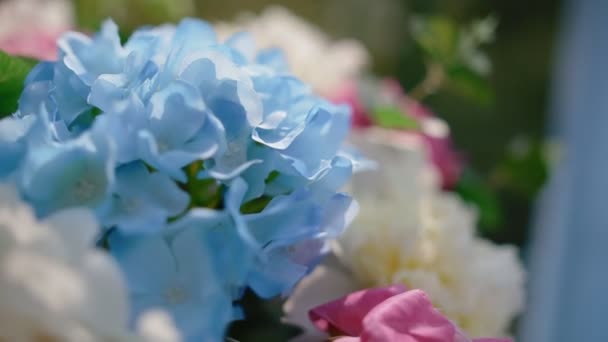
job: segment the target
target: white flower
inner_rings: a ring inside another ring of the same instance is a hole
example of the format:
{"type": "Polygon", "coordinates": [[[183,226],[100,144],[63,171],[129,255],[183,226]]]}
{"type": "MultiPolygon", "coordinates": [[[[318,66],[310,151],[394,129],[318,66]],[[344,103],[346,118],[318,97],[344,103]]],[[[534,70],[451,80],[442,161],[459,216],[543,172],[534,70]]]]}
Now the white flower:
{"type": "Polygon", "coordinates": [[[73,10],[71,1],[67,0],[8,0],[0,2],[0,39],[12,36],[25,30],[43,30],[47,32],[57,32],[65,30],[73,26],[74,20],[73,10]]]}
{"type": "Polygon", "coordinates": [[[257,48],[261,49],[270,48],[280,48],[285,52],[290,68],[294,74],[313,86],[315,90],[324,95],[330,95],[348,82],[357,78],[368,63],[368,54],[364,47],[357,41],[351,39],[332,41],[318,28],[291,13],[287,9],[277,6],[273,6],[268,8],[257,17],[250,14],[243,15],[234,23],[220,23],[215,26],[220,38],[226,38],[239,31],[248,31],[253,35],[257,48]]]}
{"type": "Polygon", "coordinates": [[[172,326],[153,314],[144,317],[140,323],[142,338],[132,335],[128,329],[128,308],[126,291],[118,268],[104,252],[94,249],[93,242],[97,232],[97,223],[92,213],[84,209],[73,209],[62,211],[41,222],[37,221],[30,207],[22,203],[12,186],[0,184],[0,304],[0,340],[17,342],[36,341],[86,342],[93,341],[176,341],[176,335],[171,333],[172,326]],[[150,327],[151,322],[160,322],[158,326],[150,327]]]}
{"type": "Polygon", "coordinates": [[[414,138],[410,141],[401,139],[398,145],[381,130],[374,129],[354,136],[352,142],[365,154],[378,162],[379,170],[356,175],[350,189],[360,205],[359,215],[349,229],[336,244],[335,252],[340,262],[330,261],[313,272],[298,288],[286,306],[287,320],[303,324],[302,316],[304,312],[328,299],[318,297],[331,282],[333,297],[340,297],[334,289],[343,287],[342,295],[352,291],[353,283],[358,288],[377,287],[392,284],[403,284],[410,288],[423,289],[443,313],[472,337],[505,336],[510,322],[523,308],[525,274],[514,247],[496,245],[475,236],[476,212],[454,194],[443,192],[434,169],[425,156],[424,145],[414,138]]]}

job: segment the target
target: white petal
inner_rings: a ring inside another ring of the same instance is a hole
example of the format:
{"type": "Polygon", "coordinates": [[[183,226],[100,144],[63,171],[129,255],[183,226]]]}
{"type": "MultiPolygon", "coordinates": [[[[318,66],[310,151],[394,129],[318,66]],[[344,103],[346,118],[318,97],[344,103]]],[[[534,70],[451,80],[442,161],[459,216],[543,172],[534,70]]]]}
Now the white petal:
{"type": "Polygon", "coordinates": [[[338,266],[335,260],[328,260],[323,264],[319,266],[310,274],[301,281],[285,304],[284,309],[286,315],[284,319],[286,322],[300,326],[304,331],[303,335],[299,336],[292,340],[297,342],[314,341],[321,341],[326,335],[318,331],[312,324],[309,319],[308,314],[309,310],[317,306],[338,298],[355,291],[361,288],[354,278],[343,269],[338,266]]]}

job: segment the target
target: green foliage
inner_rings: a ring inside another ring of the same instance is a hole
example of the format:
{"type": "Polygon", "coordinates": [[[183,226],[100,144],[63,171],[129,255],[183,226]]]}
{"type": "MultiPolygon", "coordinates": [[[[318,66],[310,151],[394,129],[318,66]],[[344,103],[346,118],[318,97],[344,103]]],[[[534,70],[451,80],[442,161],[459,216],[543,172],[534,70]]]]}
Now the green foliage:
{"type": "Polygon", "coordinates": [[[446,72],[448,81],[447,86],[449,89],[482,105],[489,105],[493,103],[495,98],[494,93],[489,86],[487,81],[484,77],[468,68],[460,66],[450,67],[446,72]]]}
{"type": "Polygon", "coordinates": [[[504,158],[496,168],[492,175],[493,182],[499,187],[515,193],[528,199],[533,200],[548,178],[549,170],[549,156],[547,144],[537,141],[532,141],[526,138],[518,138],[510,145],[504,158]]]}
{"type": "Polygon", "coordinates": [[[491,62],[481,46],[493,41],[497,20],[490,16],[484,19],[475,21],[468,27],[462,27],[449,18],[441,16],[432,16],[428,17],[415,17],[412,21],[411,32],[414,39],[422,51],[428,67],[426,79],[413,92],[419,99],[432,94],[444,86],[483,105],[492,104],[494,96],[486,78],[491,70],[491,62]]]}
{"type": "Polygon", "coordinates": [[[109,17],[116,21],[124,31],[120,32],[122,38],[126,37],[136,28],[143,25],[151,25],[174,21],[176,21],[186,16],[190,16],[195,12],[193,0],[81,0],[75,0],[74,3],[76,11],[77,24],[82,29],[94,31],[98,29],[102,21],[109,17]]]}
{"type": "Polygon", "coordinates": [[[201,170],[203,170],[204,166],[202,161],[197,161],[185,167],[184,169],[187,175],[187,182],[179,186],[190,195],[191,200],[189,208],[199,207],[212,208],[223,208],[222,194],[224,189],[222,185],[217,183],[214,179],[199,179],[198,175],[201,170]]]}
{"type": "Polygon", "coordinates": [[[479,211],[479,227],[482,234],[486,236],[495,238],[507,234],[506,230],[517,228],[511,226],[513,219],[505,219],[505,212],[511,213],[522,205],[526,206],[533,202],[549,175],[549,152],[547,144],[524,138],[518,138],[510,145],[505,155],[489,177],[482,177],[469,169],[465,170],[454,190],[461,198],[477,207],[479,211]]]}
{"type": "Polygon", "coordinates": [[[438,16],[431,16],[429,17],[416,17],[412,18],[411,31],[414,39],[426,54],[433,60],[443,65],[451,64],[457,56],[458,51],[457,47],[458,39],[458,27],[453,21],[446,17],[438,16]]]}
{"type": "Polygon", "coordinates": [[[18,100],[24,86],[24,81],[29,72],[35,66],[36,61],[22,57],[12,56],[0,51],[0,117],[4,117],[13,113],[17,110],[18,100]]]}
{"type": "Polygon", "coordinates": [[[67,128],[71,130],[73,127],[80,126],[87,126],[92,125],[92,124],[96,117],[102,113],[101,109],[97,108],[98,107],[94,107],[89,110],[83,113],[76,118],[67,128]]]}
{"type": "Polygon", "coordinates": [[[266,179],[265,178],[265,183],[268,184],[275,180],[280,174],[278,171],[274,170],[273,171],[272,170],[266,179]]]}
{"type": "Polygon", "coordinates": [[[497,229],[502,225],[504,218],[501,205],[496,193],[484,180],[471,169],[465,169],[459,181],[454,190],[463,200],[475,206],[479,212],[479,226],[482,232],[491,232],[497,229]]]}
{"type": "Polygon", "coordinates": [[[374,108],[372,114],[374,117],[374,121],[377,125],[385,128],[394,129],[416,129],[418,126],[417,122],[411,117],[402,112],[399,108],[392,106],[383,106],[374,108]]]}
{"type": "Polygon", "coordinates": [[[272,197],[268,196],[261,196],[261,197],[251,200],[245,203],[241,206],[240,210],[242,214],[252,214],[261,212],[267,205],[272,199],[272,197]]]}

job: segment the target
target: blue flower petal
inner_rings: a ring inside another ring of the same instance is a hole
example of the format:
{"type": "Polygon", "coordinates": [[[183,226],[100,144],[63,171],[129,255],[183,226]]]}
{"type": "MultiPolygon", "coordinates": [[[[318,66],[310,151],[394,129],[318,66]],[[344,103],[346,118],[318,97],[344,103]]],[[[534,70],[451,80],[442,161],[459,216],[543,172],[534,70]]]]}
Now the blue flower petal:
{"type": "Polygon", "coordinates": [[[81,33],[70,32],[65,34],[58,42],[61,58],[66,67],[74,73],[86,86],[91,86],[97,77],[103,74],[114,74],[122,72],[125,54],[120,43],[117,26],[113,21],[107,20],[102,25],[101,31],[92,39],[81,33]]]}
{"type": "Polygon", "coordinates": [[[48,142],[43,145],[30,147],[23,165],[23,170],[20,176],[20,184],[25,197],[32,202],[39,215],[46,215],[60,209],[69,207],[86,206],[95,209],[99,208],[108,198],[114,179],[114,159],[113,146],[107,137],[102,136],[100,132],[91,131],[73,141],[63,144],[48,142]]]}
{"type": "Polygon", "coordinates": [[[153,235],[139,236],[134,235],[130,236],[115,232],[109,235],[108,241],[111,255],[115,258],[123,272],[126,279],[128,288],[131,295],[151,296],[155,296],[162,293],[177,273],[171,251],[168,244],[162,237],[153,235]]]}
{"type": "Polygon", "coordinates": [[[117,226],[124,234],[156,232],[164,228],[168,219],[181,213],[187,208],[190,199],[188,195],[184,192],[167,176],[157,172],[151,174],[141,162],[136,162],[120,167],[116,172],[116,183],[112,197],[111,204],[102,217],[102,221],[107,227],[117,226]]]}
{"type": "Polygon", "coordinates": [[[23,159],[27,150],[27,145],[24,139],[27,133],[35,122],[36,118],[34,116],[30,116],[23,119],[8,117],[0,120],[0,179],[7,177],[17,170],[23,159]]]}

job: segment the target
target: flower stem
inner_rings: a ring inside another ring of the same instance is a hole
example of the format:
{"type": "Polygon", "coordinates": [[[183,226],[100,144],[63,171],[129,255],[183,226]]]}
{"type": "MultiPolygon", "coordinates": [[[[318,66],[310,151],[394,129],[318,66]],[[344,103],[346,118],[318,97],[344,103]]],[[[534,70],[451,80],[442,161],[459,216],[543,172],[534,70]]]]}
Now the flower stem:
{"type": "Polygon", "coordinates": [[[428,63],[425,77],[408,95],[418,101],[421,101],[428,96],[433,94],[439,90],[443,86],[445,79],[445,73],[443,67],[438,63],[428,63]]]}

